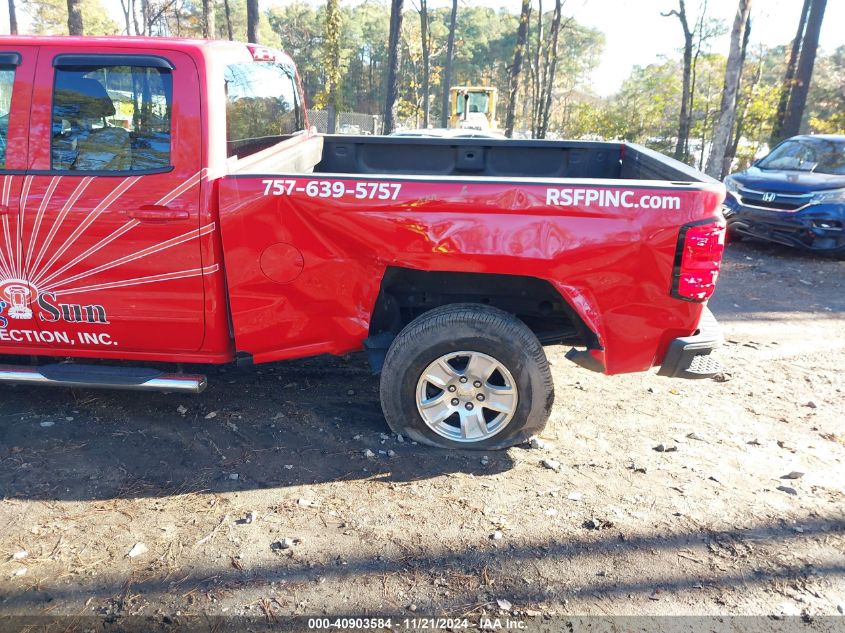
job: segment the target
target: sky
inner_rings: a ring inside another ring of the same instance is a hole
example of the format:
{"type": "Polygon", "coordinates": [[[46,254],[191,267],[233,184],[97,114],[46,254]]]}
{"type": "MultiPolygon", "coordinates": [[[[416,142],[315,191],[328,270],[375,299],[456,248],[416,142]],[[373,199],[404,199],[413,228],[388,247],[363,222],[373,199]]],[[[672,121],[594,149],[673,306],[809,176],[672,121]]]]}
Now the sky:
{"type": "MultiPolygon", "coordinates": [[[[635,65],[647,65],[658,60],[660,56],[677,57],[683,42],[681,27],[676,17],[662,17],[661,13],[677,7],[677,0],[565,0],[564,15],[575,16],[579,22],[602,31],[606,37],[605,49],[599,66],[592,76],[592,88],[598,95],[607,96],[617,91],[635,65]]],[[[762,44],[769,46],[790,43],[795,34],[803,0],[753,0],[751,46],[762,44]]],[[[820,41],[822,49],[829,51],[845,43],[845,0],[828,0],[820,41]]],[[[708,15],[724,20],[729,30],[736,10],[737,0],[687,0],[687,10],[690,22],[694,22],[703,2],[708,2],[708,15]]],[[[461,4],[489,6],[496,9],[504,7],[515,13],[520,11],[520,0],[460,0],[461,4]]],[[[123,21],[119,0],[102,0],[119,24],[123,21]]],[[[713,43],[713,51],[727,55],[729,44],[729,33],[713,43]]],[[[0,6],[0,32],[8,32],[8,16],[5,1],[0,6]]],[[[287,0],[260,0],[261,9],[285,4],[287,0]]],[[[431,7],[449,6],[450,0],[429,0],[431,7]]],[[[545,0],[544,5],[551,10],[554,0],[545,0]]],[[[342,4],[359,2],[363,0],[341,0],[342,4]]],[[[406,7],[412,7],[415,0],[405,0],[406,7]]],[[[308,0],[313,4],[322,4],[323,0],[308,0]]]]}
{"type": "MultiPolygon", "coordinates": [[[[662,17],[660,12],[666,12],[678,6],[677,0],[565,0],[564,15],[573,16],[580,22],[603,32],[607,38],[600,65],[593,75],[592,88],[598,95],[607,96],[617,91],[635,65],[647,65],[656,61],[660,56],[677,57],[683,44],[683,37],[680,24],[676,17],[662,17]]],[[[751,46],[762,44],[770,46],[789,43],[795,36],[803,0],[753,0],[751,46]]],[[[828,51],[845,44],[845,0],[828,0],[819,45],[828,51]]],[[[708,0],[708,14],[725,21],[729,32],[737,7],[737,0],[708,0]]],[[[514,12],[519,12],[521,0],[461,0],[465,4],[490,6],[494,8],[505,7],[514,12]]],[[[730,32],[713,43],[713,51],[728,55],[730,32]]],[[[694,22],[703,0],[687,0],[687,12],[690,23],[694,22]]],[[[446,0],[431,0],[432,6],[444,6],[450,3],[446,0]]],[[[544,0],[544,9],[554,7],[554,0],[544,0]]]]}

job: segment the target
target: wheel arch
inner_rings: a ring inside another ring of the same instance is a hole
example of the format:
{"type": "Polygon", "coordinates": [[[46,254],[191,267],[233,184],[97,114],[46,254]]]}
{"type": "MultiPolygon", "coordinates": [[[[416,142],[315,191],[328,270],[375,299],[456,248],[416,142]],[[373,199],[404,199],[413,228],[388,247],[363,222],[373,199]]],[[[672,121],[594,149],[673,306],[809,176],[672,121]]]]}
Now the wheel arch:
{"type": "Polygon", "coordinates": [[[517,317],[534,333],[543,345],[564,343],[591,348],[600,347],[598,338],[566,298],[547,280],[533,276],[449,271],[429,271],[400,267],[388,267],[383,276],[371,315],[368,337],[365,344],[373,370],[378,373],[381,369],[387,349],[398,333],[418,316],[438,307],[458,303],[474,303],[496,307],[517,317]]]}

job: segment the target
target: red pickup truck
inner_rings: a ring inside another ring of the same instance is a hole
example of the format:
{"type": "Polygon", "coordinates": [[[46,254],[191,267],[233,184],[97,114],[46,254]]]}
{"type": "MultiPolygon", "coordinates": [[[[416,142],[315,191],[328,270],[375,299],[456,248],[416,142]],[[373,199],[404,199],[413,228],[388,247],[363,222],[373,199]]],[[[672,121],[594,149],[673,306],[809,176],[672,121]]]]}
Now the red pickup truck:
{"type": "Polygon", "coordinates": [[[718,275],[724,241],[723,186],[687,166],[639,146],[625,143],[319,135],[310,127],[294,63],[283,52],[239,43],[150,38],[4,37],[0,39],[0,355],[36,358],[35,365],[9,359],[0,368],[0,382],[198,392],[205,386],[205,377],[155,369],[155,363],[263,363],[308,356],[365,350],[381,379],[381,400],[387,422],[394,431],[436,446],[495,449],[521,442],[544,427],[553,402],[553,383],[542,345],[572,344],[568,358],[584,367],[609,374],[644,371],[658,364],[664,376],[710,376],[719,368],[710,353],[720,342],[719,330],[706,307],[718,275]]]}

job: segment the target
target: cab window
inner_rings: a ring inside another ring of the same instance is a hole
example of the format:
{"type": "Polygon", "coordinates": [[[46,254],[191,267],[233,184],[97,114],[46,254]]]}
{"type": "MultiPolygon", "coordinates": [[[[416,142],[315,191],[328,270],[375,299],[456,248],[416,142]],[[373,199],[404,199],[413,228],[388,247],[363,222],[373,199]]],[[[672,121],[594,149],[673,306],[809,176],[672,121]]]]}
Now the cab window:
{"type": "Polygon", "coordinates": [[[144,172],[169,168],[171,146],[172,76],[169,69],[130,65],[124,66],[107,66],[61,67],[56,69],[53,95],[51,157],[52,170],[89,171],[144,172]]]}
{"type": "Polygon", "coordinates": [[[468,92],[468,99],[465,99],[463,95],[459,95],[457,103],[457,114],[464,114],[464,106],[465,100],[468,104],[468,113],[482,113],[486,114],[488,110],[488,96],[486,93],[472,92],[468,92]]]}
{"type": "Polygon", "coordinates": [[[227,156],[244,157],[269,147],[305,128],[305,112],[297,87],[295,72],[292,67],[274,63],[254,62],[227,66],[224,77],[227,102],[227,156]]]}
{"type": "Polygon", "coordinates": [[[8,135],[9,121],[9,117],[11,106],[11,102],[15,71],[13,66],[0,66],[0,169],[5,169],[6,165],[6,153],[8,135]]]}

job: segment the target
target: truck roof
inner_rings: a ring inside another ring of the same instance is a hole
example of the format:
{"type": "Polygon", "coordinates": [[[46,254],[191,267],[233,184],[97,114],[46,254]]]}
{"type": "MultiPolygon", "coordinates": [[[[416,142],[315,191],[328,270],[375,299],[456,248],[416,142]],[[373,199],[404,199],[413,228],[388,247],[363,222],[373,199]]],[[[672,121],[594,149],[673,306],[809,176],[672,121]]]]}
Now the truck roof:
{"type": "MultiPolygon", "coordinates": [[[[28,35],[10,36],[0,36],[0,48],[12,47],[16,45],[37,46],[58,46],[80,48],[102,48],[113,47],[145,49],[152,48],[161,48],[181,51],[194,56],[209,57],[221,57],[236,49],[240,52],[248,45],[242,42],[168,37],[134,36],[117,35],[113,36],[72,36],[50,35],[28,35]]],[[[254,45],[275,52],[277,61],[287,64],[293,64],[292,59],[282,51],[268,46],[254,45]]]]}

